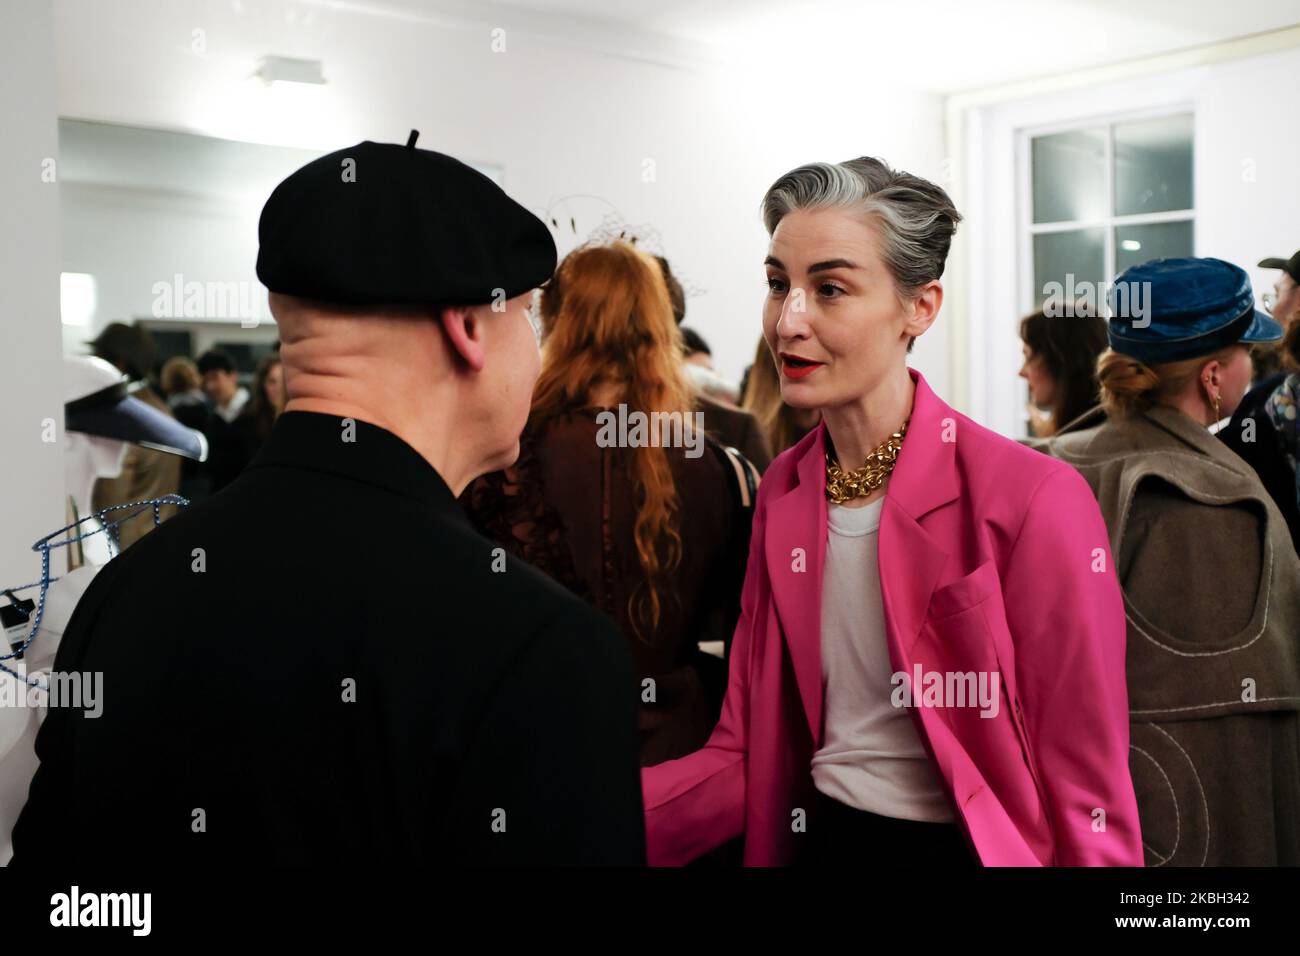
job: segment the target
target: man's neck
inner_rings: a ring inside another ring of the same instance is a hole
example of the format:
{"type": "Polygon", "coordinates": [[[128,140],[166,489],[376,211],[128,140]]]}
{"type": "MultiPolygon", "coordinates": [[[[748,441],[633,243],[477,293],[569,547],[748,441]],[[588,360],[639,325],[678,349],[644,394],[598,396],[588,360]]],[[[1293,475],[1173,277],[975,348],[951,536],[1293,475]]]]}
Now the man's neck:
{"type": "Polygon", "coordinates": [[[408,412],[393,414],[389,405],[371,401],[308,395],[290,398],[285,407],[286,412],[303,411],[362,421],[390,432],[408,444],[435,469],[457,497],[477,475],[458,452],[447,415],[413,415],[408,412]]]}
{"type": "Polygon", "coordinates": [[[280,305],[281,357],[287,396],[285,412],[306,411],[368,422],[401,438],[433,467],[457,496],[483,469],[481,447],[474,441],[474,416],[462,407],[463,396],[456,385],[452,360],[446,355],[439,327],[427,318],[378,314],[361,319],[322,312],[272,299],[273,310],[280,305]]]}

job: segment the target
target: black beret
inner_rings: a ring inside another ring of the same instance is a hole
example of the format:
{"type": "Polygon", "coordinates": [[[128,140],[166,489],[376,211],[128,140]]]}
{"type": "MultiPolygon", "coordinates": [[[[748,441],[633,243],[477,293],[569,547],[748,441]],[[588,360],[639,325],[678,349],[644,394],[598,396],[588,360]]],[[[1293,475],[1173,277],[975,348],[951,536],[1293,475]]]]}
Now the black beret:
{"type": "Polygon", "coordinates": [[[414,147],[415,131],[406,145],[365,142],[321,157],[298,169],[277,186],[263,208],[259,224],[258,277],[268,290],[323,302],[352,305],[400,304],[477,305],[514,297],[542,284],[556,269],[556,248],[550,231],[538,217],[513,200],[487,176],[450,156],[414,147]]]}

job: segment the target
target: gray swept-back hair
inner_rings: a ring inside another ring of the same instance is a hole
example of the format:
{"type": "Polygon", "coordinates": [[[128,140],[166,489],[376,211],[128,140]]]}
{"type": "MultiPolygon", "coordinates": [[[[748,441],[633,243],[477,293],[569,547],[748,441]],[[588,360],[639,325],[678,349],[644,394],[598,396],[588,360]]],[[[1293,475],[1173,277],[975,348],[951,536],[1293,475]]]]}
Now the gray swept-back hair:
{"type": "Polygon", "coordinates": [[[844,208],[876,223],[882,243],[882,254],[900,298],[909,298],[928,282],[941,278],[956,226],[962,218],[945,190],[926,179],[893,169],[877,158],[862,157],[841,163],[810,163],[784,174],[769,188],[762,201],[762,217],[770,236],[786,213],[801,209],[844,208]]]}

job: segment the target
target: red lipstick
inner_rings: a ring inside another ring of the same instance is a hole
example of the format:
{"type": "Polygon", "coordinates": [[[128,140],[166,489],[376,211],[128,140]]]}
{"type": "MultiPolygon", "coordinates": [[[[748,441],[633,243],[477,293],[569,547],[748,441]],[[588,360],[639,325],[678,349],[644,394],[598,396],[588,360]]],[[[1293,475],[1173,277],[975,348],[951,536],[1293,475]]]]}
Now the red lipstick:
{"type": "Polygon", "coordinates": [[[781,371],[787,377],[793,379],[801,379],[811,374],[826,363],[819,362],[789,353],[780,352],[779,356],[781,360],[781,371]]]}

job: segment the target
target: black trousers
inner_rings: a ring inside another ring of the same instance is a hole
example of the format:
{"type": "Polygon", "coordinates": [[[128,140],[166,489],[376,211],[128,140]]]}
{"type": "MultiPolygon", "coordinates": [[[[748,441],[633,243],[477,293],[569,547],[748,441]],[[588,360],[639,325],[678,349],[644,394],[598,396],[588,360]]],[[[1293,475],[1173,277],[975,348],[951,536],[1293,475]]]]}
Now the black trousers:
{"type": "Polygon", "coordinates": [[[799,865],[828,867],[874,865],[880,864],[941,869],[966,869],[978,867],[979,863],[958,824],[913,821],[883,816],[853,808],[815,791],[813,811],[808,818],[807,841],[799,865]]]}

